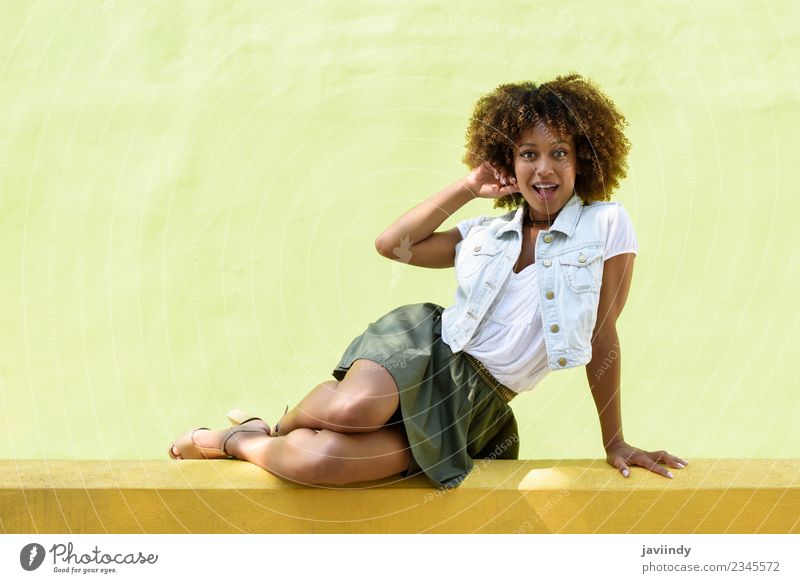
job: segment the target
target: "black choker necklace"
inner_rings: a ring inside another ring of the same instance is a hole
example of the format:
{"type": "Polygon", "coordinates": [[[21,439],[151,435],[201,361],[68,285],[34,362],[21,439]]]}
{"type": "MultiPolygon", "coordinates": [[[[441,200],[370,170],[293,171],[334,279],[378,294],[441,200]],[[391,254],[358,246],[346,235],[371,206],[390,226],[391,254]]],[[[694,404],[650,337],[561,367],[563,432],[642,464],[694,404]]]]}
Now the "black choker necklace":
{"type": "Polygon", "coordinates": [[[538,220],[532,218],[530,206],[529,208],[529,217],[532,223],[537,224],[547,225],[550,226],[555,220],[555,218],[550,219],[538,220]]]}

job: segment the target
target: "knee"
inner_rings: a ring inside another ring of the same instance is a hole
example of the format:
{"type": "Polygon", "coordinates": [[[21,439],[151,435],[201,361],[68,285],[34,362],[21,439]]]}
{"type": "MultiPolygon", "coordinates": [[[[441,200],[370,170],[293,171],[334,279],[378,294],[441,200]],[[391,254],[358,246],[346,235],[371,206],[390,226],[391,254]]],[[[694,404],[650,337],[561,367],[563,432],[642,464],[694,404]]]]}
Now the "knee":
{"type": "Polygon", "coordinates": [[[303,460],[299,460],[294,464],[291,480],[303,485],[318,485],[323,483],[324,471],[321,461],[313,456],[305,456],[303,460]]]}
{"type": "Polygon", "coordinates": [[[380,398],[360,397],[362,398],[352,398],[337,404],[334,408],[332,422],[339,427],[338,431],[346,433],[361,430],[369,431],[378,429],[385,423],[388,418],[384,411],[386,407],[386,398],[380,398]]]}
{"type": "Polygon", "coordinates": [[[313,451],[309,451],[303,465],[304,476],[309,484],[337,486],[345,485],[352,482],[351,462],[352,458],[343,456],[343,449],[338,441],[342,438],[335,431],[321,430],[318,435],[313,451]]]}
{"type": "Polygon", "coordinates": [[[299,484],[312,486],[327,483],[325,479],[330,471],[329,468],[332,464],[317,454],[309,452],[298,456],[294,459],[283,477],[299,484]]]}
{"type": "Polygon", "coordinates": [[[341,486],[351,483],[349,467],[351,459],[346,457],[342,457],[342,449],[335,444],[335,438],[322,443],[317,452],[317,458],[313,463],[313,468],[310,469],[314,483],[321,485],[341,486]]]}
{"type": "Polygon", "coordinates": [[[310,454],[297,464],[294,469],[293,481],[306,485],[330,485],[335,486],[348,484],[348,479],[345,470],[346,460],[332,456],[327,456],[321,452],[314,454],[310,454]]]}
{"type": "Polygon", "coordinates": [[[336,454],[333,444],[330,444],[323,434],[329,431],[322,430],[309,439],[304,439],[302,443],[294,443],[297,452],[293,457],[287,478],[295,482],[306,485],[343,485],[347,479],[345,469],[347,460],[336,454]]]}

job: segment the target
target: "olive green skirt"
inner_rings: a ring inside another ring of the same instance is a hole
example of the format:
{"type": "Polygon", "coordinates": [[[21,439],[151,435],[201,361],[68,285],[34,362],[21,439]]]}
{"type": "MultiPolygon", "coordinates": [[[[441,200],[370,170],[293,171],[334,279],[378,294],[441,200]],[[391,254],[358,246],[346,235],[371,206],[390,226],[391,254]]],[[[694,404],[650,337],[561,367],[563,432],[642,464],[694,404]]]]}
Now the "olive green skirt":
{"type": "Polygon", "coordinates": [[[441,316],[444,308],[434,303],[421,303],[401,306],[383,315],[350,343],[332,374],[340,382],[356,358],[377,361],[393,376],[399,391],[399,408],[386,425],[402,424],[409,442],[412,458],[409,466],[401,475],[405,477],[423,472],[437,487],[457,487],[473,469],[473,459],[518,459],[519,439],[516,420],[511,408],[468,361],[463,352],[453,353],[441,337],[441,316]]]}

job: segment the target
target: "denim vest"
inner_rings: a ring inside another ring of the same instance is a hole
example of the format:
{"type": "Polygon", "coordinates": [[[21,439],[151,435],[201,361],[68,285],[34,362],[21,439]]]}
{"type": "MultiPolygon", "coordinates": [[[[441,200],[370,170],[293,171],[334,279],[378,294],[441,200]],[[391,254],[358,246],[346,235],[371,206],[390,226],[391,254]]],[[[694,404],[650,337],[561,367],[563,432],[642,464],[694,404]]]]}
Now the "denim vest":
{"type": "MultiPolygon", "coordinates": [[[[610,224],[609,214],[619,202],[595,202],[585,205],[574,192],[548,231],[539,231],[536,242],[535,263],[539,284],[540,308],[549,368],[555,370],[584,365],[590,361],[592,354],[591,339],[595,324],[602,280],[604,251],[610,224]]],[[[460,351],[471,339],[505,281],[509,277],[521,251],[521,231],[527,204],[523,203],[519,208],[499,217],[483,217],[456,246],[455,268],[458,284],[455,304],[447,309],[450,313],[443,321],[452,352],[460,351]]]]}

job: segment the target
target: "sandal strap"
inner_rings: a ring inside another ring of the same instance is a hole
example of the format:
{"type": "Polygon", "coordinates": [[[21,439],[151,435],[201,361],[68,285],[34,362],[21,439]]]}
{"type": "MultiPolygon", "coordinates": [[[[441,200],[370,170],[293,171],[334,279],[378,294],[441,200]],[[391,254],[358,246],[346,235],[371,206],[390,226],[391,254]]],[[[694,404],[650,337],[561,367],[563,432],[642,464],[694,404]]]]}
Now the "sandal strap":
{"type": "Polygon", "coordinates": [[[277,423],[276,424],[274,430],[276,437],[279,431],[280,422],[286,414],[288,411],[289,407],[287,403],[285,410],[283,414],[277,423]]]}
{"type": "MultiPolygon", "coordinates": [[[[237,426],[230,429],[226,432],[227,434],[222,443],[221,449],[225,454],[230,456],[235,457],[227,451],[226,446],[229,439],[238,433],[260,433],[265,435],[269,435],[265,429],[259,428],[249,428],[237,426]]],[[[246,421],[249,421],[254,419],[261,420],[260,418],[253,418],[246,421]]]]}

